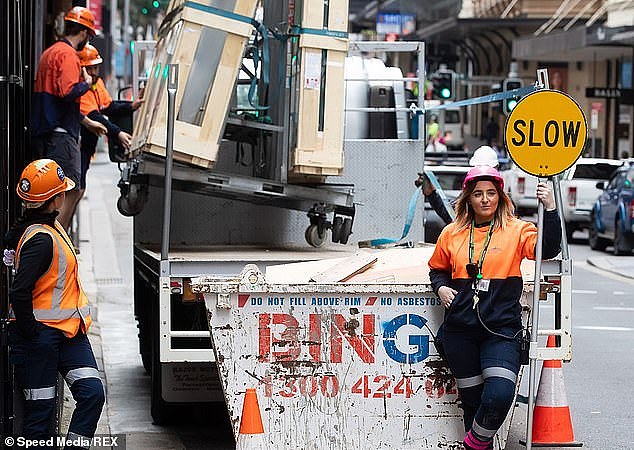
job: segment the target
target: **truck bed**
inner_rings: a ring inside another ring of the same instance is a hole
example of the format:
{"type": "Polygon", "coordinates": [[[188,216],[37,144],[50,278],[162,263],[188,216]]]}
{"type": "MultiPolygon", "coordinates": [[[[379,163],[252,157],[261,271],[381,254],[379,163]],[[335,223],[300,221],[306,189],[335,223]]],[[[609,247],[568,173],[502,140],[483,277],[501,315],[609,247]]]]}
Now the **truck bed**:
{"type": "MultiPolygon", "coordinates": [[[[271,266],[296,262],[349,257],[359,250],[351,246],[343,246],[339,245],[325,248],[312,248],[305,246],[272,247],[252,245],[242,246],[219,246],[171,247],[169,254],[172,276],[194,276],[206,274],[212,274],[220,276],[232,276],[240,274],[246,263],[257,264],[263,271],[267,266],[271,266]]],[[[138,244],[134,247],[134,257],[155,273],[158,274],[161,259],[160,248],[153,246],[145,246],[138,244]]]]}

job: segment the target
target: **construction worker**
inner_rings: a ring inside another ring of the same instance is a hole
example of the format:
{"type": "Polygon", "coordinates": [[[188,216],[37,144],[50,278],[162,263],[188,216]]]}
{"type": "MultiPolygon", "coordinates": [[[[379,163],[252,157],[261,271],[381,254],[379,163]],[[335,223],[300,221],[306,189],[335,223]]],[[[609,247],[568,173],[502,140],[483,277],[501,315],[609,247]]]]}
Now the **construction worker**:
{"type": "MultiPolygon", "coordinates": [[[[103,125],[80,114],[79,100],[82,95],[87,92],[92,84],[92,78],[85,69],[81,69],[76,51],[81,50],[95,33],[94,16],[87,8],[77,6],[71,9],[65,17],[65,27],[64,36],[43,52],[38,68],[33,93],[31,131],[35,148],[38,155],[53,159],[61,166],[69,178],[78,184],[80,177],[80,169],[79,134],[80,122],[89,128],[96,134],[103,134],[107,131],[103,125]]],[[[80,197],[78,189],[68,192],[58,219],[65,229],[69,227],[75,207],[80,197]]]]}
{"type": "MultiPolygon", "coordinates": [[[[443,202],[442,198],[425,173],[419,173],[417,178],[414,183],[416,187],[421,187],[426,200],[428,201],[438,216],[447,224],[453,221],[443,202]]],[[[482,166],[497,168],[499,163],[497,154],[494,149],[488,146],[480,146],[473,154],[469,161],[469,165],[473,167],[482,166]]]]}
{"type": "MultiPolygon", "coordinates": [[[[80,60],[81,67],[85,69],[92,79],[92,84],[87,92],[80,98],[80,108],[81,114],[104,125],[108,131],[108,139],[113,140],[118,140],[125,150],[129,149],[132,137],[109,120],[109,117],[130,115],[143,104],[143,99],[136,99],[132,102],[124,101],[113,101],[99,75],[99,66],[103,61],[97,49],[90,44],[86,44],[83,49],[77,52],[80,60]]],[[[83,196],[86,186],[86,174],[89,168],[91,158],[95,153],[99,136],[92,132],[89,128],[82,125],[80,142],[81,158],[80,192],[83,196]]]]}
{"type": "MultiPolygon", "coordinates": [[[[432,256],[428,262],[432,287],[446,309],[444,320],[435,339],[440,343],[458,388],[462,402],[466,435],[463,444],[466,449],[482,450],[492,448],[493,437],[505,419],[513,401],[520,362],[520,347],[523,336],[520,299],[524,285],[519,263],[525,258],[535,260],[538,229],[534,224],[514,217],[512,203],[504,191],[504,183],[500,174],[494,167],[476,166],[468,172],[463,183],[463,189],[456,202],[456,220],[444,228],[439,237],[432,256]]],[[[536,196],[545,206],[542,254],[545,259],[555,257],[560,251],[561,228],[553,194],[547,183],[540,182],[537,186],[536,196]]]]}
{"type": "Polygon", "coordinates": [[[70,422],[67,437],[71,441],[90,440],[94,435],[105,399],[104,388],[100,378],[91,345],[86,334],[91,322],[90,305],[79,280],[76,254],[68,236],[56,218],[65,200],[65,195],[76,186],[56,162],[50,159],[40,159],[29,164],[22,173],[16,190],[26,210],[6,235],[6,244],[15,250],[15,276],[9,295],[11,305],[9,331],[10,352],[17,383],[24,393],[25,403],[23,435],[25,439],[40,440],[49,438],[49,424],[55,411],[58,371],[64,377],[77,405],[70,422]]]}

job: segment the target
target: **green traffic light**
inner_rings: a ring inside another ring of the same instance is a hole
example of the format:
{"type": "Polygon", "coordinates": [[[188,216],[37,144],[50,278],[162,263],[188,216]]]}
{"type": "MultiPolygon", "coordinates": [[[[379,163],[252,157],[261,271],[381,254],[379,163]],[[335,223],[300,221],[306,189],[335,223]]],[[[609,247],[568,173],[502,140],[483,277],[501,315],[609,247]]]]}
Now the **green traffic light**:
{"type": "Polygon", "coordinates": [[[161,3],[157,0],[154,0],[152,4],[154,8],[159,8],[160,4],[161,3]]]}
{"type": "Polygon", "coordinates": [[[144,7],[141,9],[141,13],[144,15],[147,15],[148,13],[148,9],[144,7]]]}
{"type": "Polygon", "coordinates": [[[513,99],[509,99],[507,102],[507,109],[509,112],[513,110],[517,104],[518,102],[517,100],[513,99]]]}
{"type": "Polygon", "coordinates": [[[442,88],[440,92],[441,97],[445,99],[450,98],[451,94],[451,93],[450,89],[445,87],[446,88],[442,88]]]}

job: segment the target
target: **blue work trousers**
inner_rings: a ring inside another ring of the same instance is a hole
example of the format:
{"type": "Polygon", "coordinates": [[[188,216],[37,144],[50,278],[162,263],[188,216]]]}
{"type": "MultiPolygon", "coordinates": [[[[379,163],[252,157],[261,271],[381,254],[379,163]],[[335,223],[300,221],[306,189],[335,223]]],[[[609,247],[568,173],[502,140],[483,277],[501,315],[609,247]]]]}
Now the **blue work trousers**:
{"type": "MultiPolygon", "coordinates": [[[[504,420],[512,404],[520,365],[520,337],[507,339],[494,335],[480,327],[473,329],[444,329],[442,339],[449,366],[455,378],[463,406],[465,431],[471,430],[481,441],[491,441],[504,420]]],[[[506,336],[514,336],[518,330],[515,326],[494,330],[506,336]]]]}
{"type": "Polygon", "coordinates": [[[11,360],[14,366],[16,382],[24,394],[25,402],[24,424],[22,434],[26,439],[45,440],[51,437],[49,427],[56,405],[56,389],[58,373],[62,374],[76,402],[76,407],[72,416],[67,437],[78,442],[80,438],[93,438],[105,399],[105,394],[91,346],[87,336],[81,332],[72,338],[67,338],[60,330],[42,325],[39,326],[37,335],[31,339],[24,338],[12,323],[9,333],[11,360]]]}

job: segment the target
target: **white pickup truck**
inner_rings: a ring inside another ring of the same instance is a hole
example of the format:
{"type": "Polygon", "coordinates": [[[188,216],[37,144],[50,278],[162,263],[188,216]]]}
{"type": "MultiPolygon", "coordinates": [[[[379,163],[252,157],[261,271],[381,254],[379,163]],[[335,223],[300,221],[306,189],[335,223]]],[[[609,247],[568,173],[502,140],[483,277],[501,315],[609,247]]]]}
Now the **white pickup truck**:
{"type": "Polygon", "coordinates": [[[517,213],[522,216],[536,214],[538,205],[536,194],[537,177],[528,174],[511,162],[511,167],[507,170],[500,171],[504,179],[505,190],[512,200],[515,206],[517,213]]]}
{"type": "MultiPolygon", "coordinates": [[[[564,202],[563,212],[566,224],[567,235],[570,240],[574,231],[583,229],[588,227],[591,211],[595,201],[601,191],[596,188],[596,182],[608,180],[614,171],[623,161],[609,159],[593,158],[580,158],[574,165],[563,173],[560,186],[564,202]]],[[[536,214],[538,205],[536,194],[537,177],[528,174],[514,164],[511,168],[501,172],[505,182],[505,189],[515,204],[518,214],[522,216],[536,214]]]]}
{"type": "Polygon", "coordinates": [[[592,158],[581,158],[570,168],[564,172],[560,183],[563,200],[563,214],[566,224],[566,231],[569,241],[574,232],[588,227],[590,223],[590,215],[596,200],[602,191],[596,188],[597,182],[608,180],[617,168],[624,163],[619,160],[592,158]]]}

